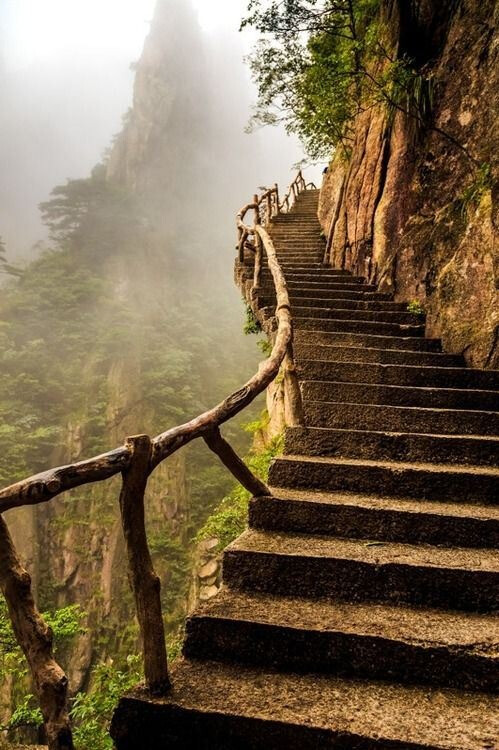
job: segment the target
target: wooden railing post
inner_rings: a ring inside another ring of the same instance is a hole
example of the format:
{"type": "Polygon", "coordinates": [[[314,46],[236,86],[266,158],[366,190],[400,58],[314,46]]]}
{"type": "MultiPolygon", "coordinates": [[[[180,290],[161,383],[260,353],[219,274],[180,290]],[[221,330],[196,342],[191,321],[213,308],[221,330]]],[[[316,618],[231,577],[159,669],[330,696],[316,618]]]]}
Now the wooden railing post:
{"type": "Polygon", "coordinates": [[[219,457],[222,462],[243,486],[254,496],[262,496],[271,495],[270,491],[263,481],[257,478],[240,458],[227,441],[222,436],[218,427],[204,435],[204,439],[209,448],[219,457]]]}
{"type": "Polygon", "coordinates": [[[268,226],[270,223],[272,216],[272,196],[271,192],[268,192],[266,200],[266,225],[268,226]]]}
{"type": "Polygon", "coordinates": [[[288,345],[285,358],[283,363],[284,381],[285,411],[286,424],[291,427],[303,426],[305,422],[302,396],[295,365],[292,341],[288,345]]]}
{"type": "Polygon", "coordinates": [[[254,207],[254,225],[261,224],[261,219],[259,202],[259,198],[257,194],[256,193],[253,197],[254,207]]]}
{"type": "Polygon", "coordinates": [[[275,203],[275,210],[274,214],[276,217],[279,213],[279,190],[278,183],[274,183],[275,203]]]}
{"type": "Polygon", "coordinates": [[[260,281],[262,261],[262,242],[256,230],[256,227],[261,224],[261,218],[259,210],[258,197],[256,194],[254,200],[256,207],[254,220],[255,224],[254,240],[255,242],[255,260],[253,282],[253,289],[260,286],[260,281]]]}
{"type": "Polygon", "coordinates": [[[7,526],[2,516],[0,516],[0,586],[7,603],[9,614],[16,639],[28,662],[35,689],[43,716],[49,750],[73,750],[73,745],[70,721],[67,710],[67,693],[68,681],[66,675],[53,657],[53,637],[52,632],[39,613],[34,601],[31,589],[31,578],[20,562],[7,526]]]}
{"type": "Polygon", "coordinates": [[[165,694],[171,686],[168,672],[164,625],[162,615],[160,593],[160,581],[154,570],[148,546],[145,525],[144,497],[148,479],[152,447],[150,438],[146,434],[127,438],[127,445],[131,450],[132,454],[130,466],[122,473],[123,481],[120,497],[120,509],[128,559],[130,584],[134,595],[143,646],[144,669],[146,686],[154,694],[165,694]]]}

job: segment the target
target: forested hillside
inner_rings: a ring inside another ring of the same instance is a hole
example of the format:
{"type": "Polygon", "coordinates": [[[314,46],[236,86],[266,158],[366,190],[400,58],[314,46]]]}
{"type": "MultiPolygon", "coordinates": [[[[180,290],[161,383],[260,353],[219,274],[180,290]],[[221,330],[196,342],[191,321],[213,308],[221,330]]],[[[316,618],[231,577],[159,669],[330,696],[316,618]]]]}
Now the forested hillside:
{"type": "MultiPolygon", "coordinates": [[[[202,47],[193,15],[181,4],[160,4],[137,71],[133,106],[124,121],[124,130],[90,175],[56,187],[40,208],[51,239],[38,257],[20,272],[2,263],[7,271],[0,301],[0,447],[2,454],[0,480],[3,486],[48,467],[89,457],[121,444],[127,435],[145,432],[154,435],[201,412],[241,385],[252,373],[260,355],[254,341],[241,335],[245,311],[232,283],[233,215],[238,206],[224,204],[226,173],[219,179],[215,167],[221,151],[220,135],[224,127],[215,119],[216,105],[202,97],[212,83],[201,56],[186,64],[183,41],[202,47]],[[175,80],[173,63],[183,66],[184,81],[175,80]]],[[[137,678],[137,632],[126,574],[118,510],[119,482],[111,482],[70,493],[46,507],[6,514],[20,548],[26,556],[41,610],[54,613],[61,659],[69,671],[72,693],[93,687],[97,701],[85,723],[91,734],[80,736],[80,747],[96,746],[98,731],[92,735],[92,721],[104,725],[97,715],[116,684],[137,678]]],[[[151,481],[147,506],[150,542],[156,567],[162,578],[166,625],[174,637],[186,613],[194,535],[233,483],[203,445],[195,445],[165,462],[151,481]]],[[[11,704],[20,708],[12,723],[29,723],[35,703],[23,699],[30,685],[19,678],[23,663],[7,637],[8,647],[1,661],[3,720],[8,721],[11,704]]],[[[226,429],[242,454],[249,446],[251,437],[236,424],[226,429]]]]}

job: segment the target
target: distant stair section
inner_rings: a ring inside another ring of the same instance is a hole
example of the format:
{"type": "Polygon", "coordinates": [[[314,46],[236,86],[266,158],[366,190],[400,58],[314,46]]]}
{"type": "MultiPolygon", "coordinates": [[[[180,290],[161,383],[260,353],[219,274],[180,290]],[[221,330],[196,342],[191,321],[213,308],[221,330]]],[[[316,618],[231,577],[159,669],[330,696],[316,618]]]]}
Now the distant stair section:
{"type": "MultiPolygon", "coordinates": [[[[270,231],[288,283],[295,326],[295,352],[306,417],[306,426],[287,429],[284,455],[272,463],[269,481],[274,495],[251,500],[249,529],[224,552],[222,593],[189,618],[183,657],[173,668],[174,691],[167,697],[155,700],[138,692],[123,699],[112,723],[117,750],[196,748],[200,750],[323,750],[497,750],[499,746],[499,507],[499,372],[467,369],[461,357],[442,353],[440,341],[424,337],[424,318],[347,271],[323,266],[324,243],[316,215],[318,191],[300,193],[292,210],[273,219],[270,231]]],[[[257,298],[259,314],[268,319],[274,316],[275,297],[270,277],[264,270],[257,298]]]]}

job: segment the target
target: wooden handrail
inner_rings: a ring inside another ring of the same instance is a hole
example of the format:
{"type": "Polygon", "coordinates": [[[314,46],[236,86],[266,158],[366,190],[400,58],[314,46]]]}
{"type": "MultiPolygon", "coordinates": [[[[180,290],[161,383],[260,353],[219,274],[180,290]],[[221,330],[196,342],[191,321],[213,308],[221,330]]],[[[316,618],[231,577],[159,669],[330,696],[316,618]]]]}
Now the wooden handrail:
{"type": "MultiPolygon", "coordinates": [[[[122,474],[120,501],[122,526],[126,544],[130,576],[143,644],[145,682],[152,693],[163,693],[170,688],[160,597],[160,582],[154,571],[145,530],[144,496],[149,476],[162,461],[193,440],[201,437],[241,484],[254,495],[270,494],[268,487],[254,475],[220,434],[219,427],[244,409],[274,381],[282,366],[291,426],[304,423],[301,396],[293,358],[293,330],[289,297],[285,279],[271,238],[266,229],[273,218],[284,209],[279,200],[278,185],[273,186],[245,205],[237,215],[238,249],[240,262],[244,263],[244,250],[252,250],[259,265],[254,275],[254,282],[258,282],[262,258],[265,252],[275,288],[277,328],[270,356],[260,364],[256,373],[241,387],[213,408],[185,423],[165,431],[152,439],[145,435],[128,438],[124,446],[87,460],[50,469],[0,490],[0,587],[6,600],[16,639],[26,656],[45,723],[49,750],[73,750],[71,730],[67,712],[67,677],[54,659],[50,630],[44,622],[33,599],[30,578],[21,565],[2,513],[13,508],[42,504],[71,489],[122,474]],[[253,225],[244,224],[248,210],[254,210],[253,225]]],[[[300,171],[292,184],[294,198],[307,187],[300,171]]],[[[289,194],[284,201],[289,208],[289,194]]]]}

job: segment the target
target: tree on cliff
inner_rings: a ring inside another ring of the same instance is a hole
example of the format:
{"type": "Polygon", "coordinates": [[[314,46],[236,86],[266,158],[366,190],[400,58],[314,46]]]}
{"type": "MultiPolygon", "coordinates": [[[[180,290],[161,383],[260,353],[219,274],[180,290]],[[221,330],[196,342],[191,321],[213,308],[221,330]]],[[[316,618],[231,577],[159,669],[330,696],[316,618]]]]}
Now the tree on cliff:
{"type": "Polygon", "coordinates": [[[80,250],[86,249],[94,255],[108,255],[118,250],[122,251],[130,241],[132,235],[137,233],[138,221],[133,198],[128,191],[106,179],[106,166],[99,163],[92,171],[90,177],[80,179],[68,180],[66,184],[57,186],[52,190],[50,200],[40,204],[42,220],[49,229],[51,238],[60,247],[69,244],[80,250]]]}
{"type": "Polygon", "coordinates": [[[3,273],[15,276],[20,276],[21,274],[20,269],[10,264],[7,259],[6,254],[6,246],[1,236],[0,237],[0,273],[3,273]]]}
{"type": "Polygon", "coordinates": [[[327,157],[333,148],[341,144],[348,152],[353,136],[353,125],[356,115],[380,103],[386,103],[390,117],[397,110],[401,110],[421,123],[425,122],[431,109],[432,79],[426,73],[425,67],[405,53],[397,57],[383,20],[380,0],[292,0],[282,3],[277,0],[250,0],[247,17],[242,21],[241,28],[253,25],[263,36],[249,60],[251,71],[258,88],[258,98],[252,123],[257,125],[283,123],[289,132],[294,132],[300,137],[310,155],[315,158],[327,157]]]}

